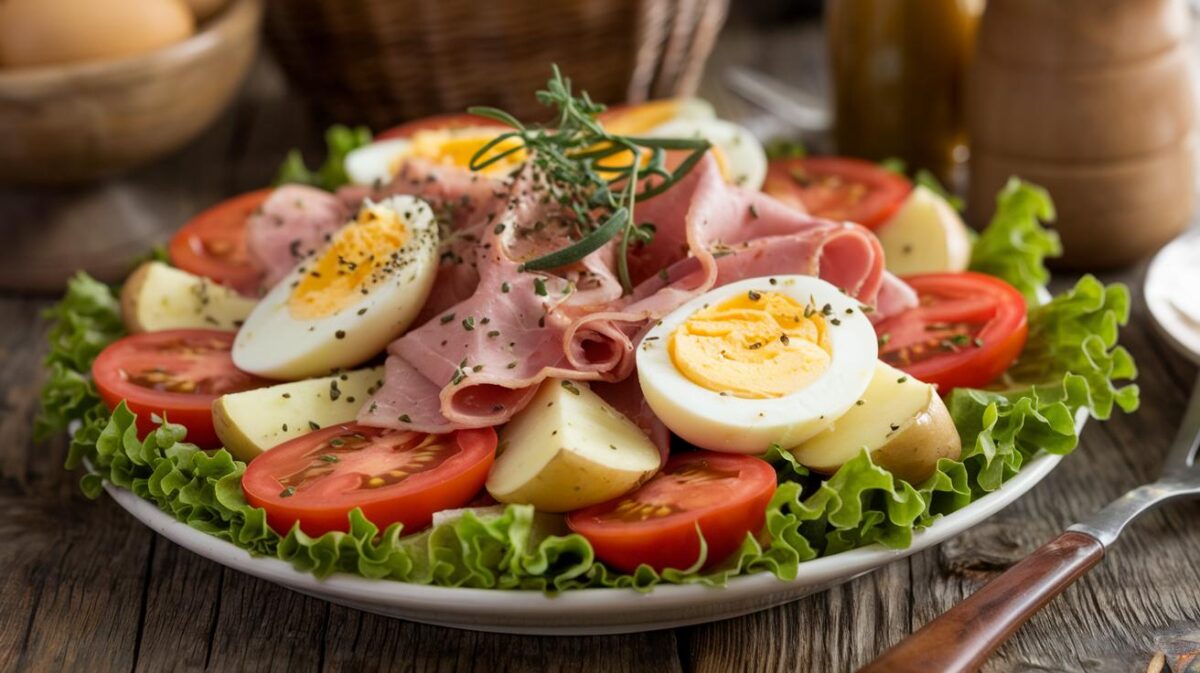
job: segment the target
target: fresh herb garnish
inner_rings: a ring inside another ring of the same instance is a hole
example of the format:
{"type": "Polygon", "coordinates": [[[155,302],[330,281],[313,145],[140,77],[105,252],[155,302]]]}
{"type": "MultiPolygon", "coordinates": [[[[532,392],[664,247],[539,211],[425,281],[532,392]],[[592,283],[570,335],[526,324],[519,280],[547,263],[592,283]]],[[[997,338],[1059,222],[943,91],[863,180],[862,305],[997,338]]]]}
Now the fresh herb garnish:
{"type": "Polygon", "coordinates": [[[586,91],[574,96],[571,82],[555,67],[546,88],[536,93],[539,102],[558,111],[551,125],[527,125],[505,111],[491,107],[471,107],[468,112],[495,120],[513,128],[480,147],[468,165],[477,172],[518,152],[527,151],[536,176],[544,182],[548,197],[573,215],[577,240],[563,248],[526,262],[521,266],[525,270],[549,270],[577,262],[620,235],[617,272],[625,293],[633,292],[627,259],[630,243],[647,243],[653,238],[653,227],[635,224],[633,213],[636,202],[664,192],[689,173],[710,147],[708,140],[649,138],[617,135],[607,131],[595,117],[606,107],[591,100],[586,91]],[[672,170],[666,167],[667,150],[687,150],[689,155],[672,170]]]}

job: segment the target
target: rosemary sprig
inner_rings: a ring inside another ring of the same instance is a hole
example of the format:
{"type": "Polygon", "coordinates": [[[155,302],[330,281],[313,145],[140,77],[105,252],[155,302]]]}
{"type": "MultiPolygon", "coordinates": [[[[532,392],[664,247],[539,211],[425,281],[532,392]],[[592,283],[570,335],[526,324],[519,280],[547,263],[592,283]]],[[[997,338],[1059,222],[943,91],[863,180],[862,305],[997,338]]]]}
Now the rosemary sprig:
{"type": "Polygon", "coordinates": [[[634,217],[635,203],[666,191],[691,171],[711,145],[704,139],[647,138],[612,134],[605,130],[596,117],[606,107],[591,100],[586,91],[574,96],[571,81],[555,65],[546,89],[537,92],[537,101],[556,110],[556,117],[549,125],[525,124],[507,112],[493,107],[472,107],[468,112],[501,122],[511,128],[480,148],[470,161],[470,169],[477,172],[524,149],[537,174],[545,181],[550,197],[575,217],[577,237],[570,245],[522,264],[523,270],[547,270],[575,263],[619,235],[618,274],[625,293],[633,292],[628,267],[628,250],[631,243],[649,243],[656,232],[652,223],[636,224],[634,217]],[[668,150],[689,151],[689,155],[673,169],[665,168],[668,150]],[[512,138],[521,142],[498,152],[493,151],[512,138]]]}

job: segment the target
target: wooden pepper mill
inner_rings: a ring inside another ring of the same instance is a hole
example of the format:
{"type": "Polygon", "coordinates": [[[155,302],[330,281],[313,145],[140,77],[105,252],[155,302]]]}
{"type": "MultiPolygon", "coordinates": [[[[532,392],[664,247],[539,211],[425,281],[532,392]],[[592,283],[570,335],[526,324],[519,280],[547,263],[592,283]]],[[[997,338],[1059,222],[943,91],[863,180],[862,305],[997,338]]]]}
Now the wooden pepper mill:
{"type": "Polygon", "coordinates": [[[1070,268],[1105,268],[1130,264],[1153,251],[1185,229],[1193,213],[1195,182],[1195,106],[1187,43],[1191,25],[1185,0],[991,0],[979,27],[977,52],[968,86],[967,109],[971,146],[969,203],[971,222],[984,224],[994,210],[996,193],[1012,174],[1047,187],[1056,203],[1065,256],[1059,261],[1070,268]]]}

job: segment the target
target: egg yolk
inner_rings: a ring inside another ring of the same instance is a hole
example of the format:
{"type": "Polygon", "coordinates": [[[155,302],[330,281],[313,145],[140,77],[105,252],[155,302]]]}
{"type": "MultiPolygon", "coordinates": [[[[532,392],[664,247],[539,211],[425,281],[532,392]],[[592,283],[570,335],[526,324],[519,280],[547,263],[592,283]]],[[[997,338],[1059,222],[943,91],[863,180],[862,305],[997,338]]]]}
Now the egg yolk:
{"type": "MultiPolygon", "coordinates": [[[[622,108],[614,112],[604,123],[605,130],[615,135],[636,136],[645,135],[656,128],[674,120],[679,114],[679,102],[673,99],[664,99],[622,108]]],[[[725,153],[715,144],[709,149],[717,163],[720,174],[727,183],[733,182],[725,153]]],[[[597,162],[599,168],[629,165],[630,156],[627,151],[597,162]]],[[[689,153],[681,151],[669,151],[666,163],[668,169],[674,169],[689,153]]],[[[645,167],[651,159],[651,151],[641,151],[640,164],[645,167]]]]}
{"type": "Polygon", "coordinates": [[[793,393],[810,385],[828,370],[831,358],[827,324],[820,310],[804,305],[781,293],[752,291],[696,312],[672,332],[668,346],[670,356],[676,369],[692,382],[709,390],[743,398],[777,398],[793,393]]]}
{"type": "Polygon", "coordinates": [[[663,99],[617,109],[612,112],[605,121],[605,129],[615,135],[639,135],[673,120],[678,116],[679,108],[679,102],[673,99],[663,99]]]}
{"type": "Polygon", "coordinates": [[[389,267],[399,263],[394,254],[404,245],[408,238],[408,230],[400,216],[389,208],[367,207],[361,210],[356,221],[340,230],[326,251],[318,258],[306,264],[304,272],[288,299],[288,311],[294,317],[300,319],[314,319],[329,316],[358,301],[389,267]]]}
{"type": "MultiPolygon", "coordinates": [[[[502,131],[484,128],[419,131],[412,136],[410,148],[395,160],[397,164],[405,158],[419,158],[435,163],[469,169],[471,160],[486,144],[490,142],[502,131]]],[[[519,149],[522,143],[518,138],[509,138],[492,147],[482,159],[498,156],[510,150],[516,150],[481,170],[485,174],[508,173],[526,160],[525,149],[519,149]]],[[[392,166],[392,172],[396,174],[398,166],[392,166]]]]}

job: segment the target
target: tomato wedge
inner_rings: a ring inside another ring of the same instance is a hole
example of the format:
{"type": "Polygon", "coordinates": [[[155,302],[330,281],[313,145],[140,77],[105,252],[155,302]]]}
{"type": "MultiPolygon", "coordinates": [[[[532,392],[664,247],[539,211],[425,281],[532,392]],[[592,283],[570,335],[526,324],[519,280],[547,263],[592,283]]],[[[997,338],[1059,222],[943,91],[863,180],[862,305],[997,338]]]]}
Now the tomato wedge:
{"type": "Polygon", "coordinates": [[[246,249],[246,226],[249,216],[255,212],[274,190],[268,188],[240,195],[226,200],[200,213],[187,222],[174,236],[169,244],[168,253],[173,264],[183,270],[208,278],[246,294],[256,294],[261,278],[261,272],[248,257],[246,249]]]}
{"type": "Polygon", "coordinates": [[[447,113],[421,118],[404,123],[381,132],[376,136],[376,140],[408,138],[420,131],[430,130],[455,129],[473,127],[489,127],[508,128],[499,122],[490,118],[466,113],[447,113]]]}
{"type": "Polygon", "coordinates": [[[619,498],[570,513],[566,520],[571,529],[589,540],[598,558],[619,571],[632,572],[643,562],[658,571],[668,567],[682,569],[693,566],[701,554],[697,526],[703,534],[708,550],[705,568],[721,562],[737,550],[747,533],[756,534],[763,526],[766,506],[776,490],[776,472],[767,462],[750,456],[703,451],[694,451],[673,455],[662,470],[638,489],[619,498]]]}
{"type": "Polygon", "coordinates": [[[270,449],[248,465],[241,482],[248,503],[266,510],[268,522],[279,534],[286,534],[296,522],[309,536],[349,528],[348,513],[355,508],[361,508],[366,518],[382,528],[395,522],[403,523],[406,534],[429,525],[435,512],[462,507],[472,500],[483,486],[495,455],[497,436],[492,428],[464,430],[442,435],[376,428],[355,424],[342,424],[307,434],[270,449]]]}
{"type": "Polygon", "coordinates": [[[770,161],[763,191],[790,205],[801,208],[815,216],[835,220],[851,221],[873,229],[884,223],[900,206],[912,189],[911,181],[872,162],[852,158],[829,156],[774,159],[770,161]]]}
{"type": "Polygon", "coordinates": [[[234,366],[230,355],[235,333],[215,330],[168,330],[132,335],[118,340],[103,350],[94,362],[92,368],[93,379],[104,402],[111,409],[124,399],[131,411],[136,412],[139,435],[144,436],[157,427],[150,415],[165,416],[169,421],[184,425],[188,430],[187,440],[203,448],[213,448],[221,446],[213,427],[211,404],[220,395],[261,387],[272,382],[241,371],[234,366]]]}
{"type": "Polygon", "coordinates": [[[998,378],[1016,359],[1025,343],[1028,329],[1026,304],[1020,292],[1000,279],[980,273],[964,272],[912,276],[904,279],[919,295],[919,306],[883,321],[875,327],[880,339],[880,359],[921,380],[938,385],[942,395],[957,387],[983,387],[998,378]]]}

